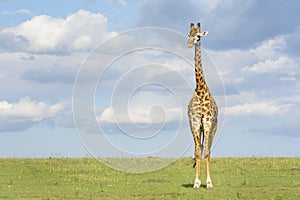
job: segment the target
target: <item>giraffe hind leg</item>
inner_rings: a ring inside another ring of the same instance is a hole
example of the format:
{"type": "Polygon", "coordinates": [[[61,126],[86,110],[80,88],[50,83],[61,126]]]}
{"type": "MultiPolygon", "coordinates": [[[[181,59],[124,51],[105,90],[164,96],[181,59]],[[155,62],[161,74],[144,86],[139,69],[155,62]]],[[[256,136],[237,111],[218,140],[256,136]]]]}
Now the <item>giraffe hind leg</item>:
{"type": "Polygon", "coordinates": [[[210,175],[210,155],[207,156],[209,157],[205,158],[206,162],[207,175],[206,184],[207,189],[212,189],[213,187],[212,181],[210,175]]]}
{"type": "Polygon", "coordinates": [[[201,157],[196,157],[195,160],[195,164],[196,176],[194,182],[193,189],[197,189],[200,188],[201,184],[201,179],[200,175],[201,167],[201,157]]]}
{"type": "Polygon", "coordinates": [[[210,132],[205,136],[207,136],[205,142],[205,146],[204,155],[206,163],[207,179],[206,178],[207,189],[212,189],[213,187],[212,181],[210,175],[210,154],[212,143],[217,127],[216,123],[215,125],[214,123],[210,130],[210,132]]]}
{"type": "Polygon", "coordinates": [[[212,180],[210,174],[210,150],[208,144],[206,144],[205,147],[205,154],[204,156],[206,164],[206,185],[207,189],[212,189],[213,187],[212,180]]]}

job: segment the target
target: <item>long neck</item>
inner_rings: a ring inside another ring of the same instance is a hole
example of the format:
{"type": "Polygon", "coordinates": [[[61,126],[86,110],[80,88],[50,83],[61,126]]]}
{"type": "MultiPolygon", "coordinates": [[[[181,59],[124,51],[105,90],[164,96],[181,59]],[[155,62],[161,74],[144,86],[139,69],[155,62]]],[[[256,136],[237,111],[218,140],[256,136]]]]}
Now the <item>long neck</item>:
{"type": "Polygon", "coordinates": [[[202,67],[201,50],[201,49],[200,45],[195,45],[195,69],[196,85],[196,91],[200,91],[204,89],[206,89],[207,86],[205,80],[202,67]]]}

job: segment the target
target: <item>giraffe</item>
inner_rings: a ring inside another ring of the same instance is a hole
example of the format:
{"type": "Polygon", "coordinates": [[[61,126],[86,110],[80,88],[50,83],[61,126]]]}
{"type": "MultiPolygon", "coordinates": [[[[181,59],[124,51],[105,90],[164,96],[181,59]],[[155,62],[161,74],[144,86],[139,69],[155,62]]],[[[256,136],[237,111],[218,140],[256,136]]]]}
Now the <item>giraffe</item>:
{"type": "Polygon", "coordinates": [[[187,47],[190,48],[194,45],[195,47],[195,66],[196,88],[188,106],[188,113],[191,131],[193,135],[195,146],[194,157],[195,155],[195,164],[196,176],[193,188],[198,189],[201,185],[201,181],[200,174],[201,168],[202,152],[204,148],[204,156],[206,163],[206,170],[207,174],[206,185],[207,189],[212,189],[213,187],[212,181],[210,175],[210,154],[212,143],[215,133],[217,129],[217,122],[218,108],[216,103],[212,96],[208,87],[205,80],[202,67],[201,52],[201,37],[207,35],[208,31],[200,32],[200,24],[199,22],[195,28],[192,22],[190,26],[190,31],[188,35],[188,42],[187,47]]]}

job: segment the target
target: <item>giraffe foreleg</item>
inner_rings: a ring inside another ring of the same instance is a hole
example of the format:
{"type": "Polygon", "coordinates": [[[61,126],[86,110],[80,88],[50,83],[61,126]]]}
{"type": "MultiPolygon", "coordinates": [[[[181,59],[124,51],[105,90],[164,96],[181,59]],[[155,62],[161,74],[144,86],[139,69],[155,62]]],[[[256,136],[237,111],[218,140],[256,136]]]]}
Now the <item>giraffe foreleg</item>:
{"type": "Polygon", "coordinates": [[[201,166],[202,152],[200,144],[200,137],[197,136],[194,138],[195,142],[195,153],[194,151],[195,159],[195,167],[196,175],[193,188],[196,189],[200,188],[201,184],[201,166]]]}

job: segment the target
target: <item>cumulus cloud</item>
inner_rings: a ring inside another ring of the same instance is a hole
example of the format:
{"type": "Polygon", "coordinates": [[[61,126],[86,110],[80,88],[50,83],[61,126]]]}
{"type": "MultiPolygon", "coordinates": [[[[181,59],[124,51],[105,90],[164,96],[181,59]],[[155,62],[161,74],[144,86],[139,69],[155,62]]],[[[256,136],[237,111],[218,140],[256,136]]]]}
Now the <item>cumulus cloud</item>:
{"type": "Polygon", "coordinates": [[[273,37],[275,38],[268,39],[262,42],[255,48],[250,49],[250,53],[254,54],[255,55],[260,59],[263,59],[272,57],[276,57],[282,55],[282,54],[287,47],[287,43],[285,37],[282,35],[278,36],[273,37]]]}
{"type": "Polygon", "coordinates": [[[4,100],[0,101],[0,117],[1,121],[0,126],[0,132],[9,131],[19,131],[24,130],[46,119],[52,118],[56,116],[64,107],[64,103],[47,104],[43,102],[37,102],[32,100],[28,97],[23,97],[18,102],[14,103],[10,103],[4,100]]]}
{"type": "MultiPolygon", "coordinates": [[[[267,39],[263,41],[251,48],[247,49],[218,50],[214,50],[208,49],[209,54],[218,67],[225,79],[229,75],[236,75],[239,80],[246,74],[241,74],[241,72],[248,72],[251,67],[260,63],[260,64],[279,61],[279,63],[286,62],[290,64],[294,63],[294,59],[287,54],[283,54],[286,50],[287,46],[286,38],[283,36],[275,36],[277,37],[267,39]]],[[[290,67],[287,68],[290,69],[290,67]]]]}
{"type": "Polygon", "coordinates": [[[259,95],[269,98],[278,96],[278,94],[283,95],[287,95],[294,94],[297,90],[298,79],[300,71],[299,72],[298,58],[286,53],[286,49],[288,48],[286,36],[280,35],[273,38],[270,38],[264,41],[252,48],[248,49],[223,50],[217,51],[210,50],[208,51],[216,65],[220,69],[224,81],[227,94],[230,95],[237,94],[241,91],[254,91],[259,95]],[[274,93],[274,88],[276,88],[277,93],[274,93]],[[287,82],[291,82],[288,85],[287,82]]]}
{"type": "Polygon", "coordinates": [[[261,74],[273,72],[281,73],[285,72],[284,73],[294,74],[293,71],[297,66],[292,59],[286,56],[281,56],[276,60],[268,59],[264,61],[260,62],[257,63],[251,66],[247,66],[242,69],[242,71],[257,73],[263,73],[261,74]]]}
{"type": "Polygon", "coordinates": [[[119,104],[114,107],[109,107],[103,110],[97,119],[99,122],[114,123],[144,124],[159,123],[165,123],[175,121],[180,121],[181,117],[182,108],[178,104],[178,100],[173,94],[165,95],[159,94],[154,91],[145,91],[133,96],[127,104],[129,105],[119,104]]]}
{"type": "Polygon", "coordinates": [[[0,31],[0,35],[1,47],[5,49],[35,53],[66,53],[74,51],[83,51],[90,50],[107,36],[115,34],[112,32],[107,32],[106,26],[107,18],[98,13],[93,13],[83,10],[79,10],[78,12],[70,14],[64,19],[58,18],[54,18],[50,16],[44,15],[35,16],[31,19],[11,28],[5,28],[0,31]]]}
{"type": "MultiPolygon", "coordinates": [[[[237,34],[237,28],[242,30],[244,26],[234,13],[228,13],[237,8],[238,3],[232,3],[230,8],[225,9],[223,1],[217,0],[205,6],[209,6],[209,12],[198,13],[199,10],[194,0],[183,3],[178,1],[152,1],[146,2],[140,11],[141,16],[138,21],[138,25],[160,26],[174,28],[183,32],[187,30],[190,22],[196,22],[202,16],[208,16],[203,22],[203,28],[207,28],[211,35],[203,40],[210,44],[209,37],[213,40],[218,41],[218,51],[208,51],[223,76],[228,91],[235,89],[236,93],[243,91],[250,91],[257,94],[253,97],[249,95],[241,100],[231,101],[228,110],[229,115],[267,116],[289,112],[294,105],[289,102],[274,101],[270,95],[276,86],[277,93],[284,95],[290,91],[291,85],[281,84],[282,80],[297,80],[297,66],[295,60],[288,55],[282,54],[289,44],[285,35],[280,31],[273,36],[266,34],[261,38],[256,38],[257,34],[255,31],[237,34]],[[219,15],[227,14],[233,17],[219,16],[218,20],[225,17],[224,24],[218,23],[211,25],[215,18],[211,18],[218,9],[224,10],[219,15]],[[240,45],[252,48],[223,50],[227,48],[242,47],[240,45]],[[239,37],[245,37],[246,44],[238,44],[244,41],[239,37]],[[287,76],[277,77],[278,73],[283,73],[287,76]],[[158,9],[157,14],[153,16],[153,9],[158,9]],[[270,108],[269,112],[264,112],[265,108],[270,108]],[[267,96],[267,102],[262,98],[267,96]],[[222,25],[224,29],[217,27],[222,25]]],[[[50,83],[71,83],[74,73],[67,73],[71,68],[62,69],[60,65],[65,64],[77,58],[71,55],[65,56],[63,60],[50,62],[46,57],[52,55],[34,55],[42,53],[54,54],[89,50],[106,36],[116,34],[108,31],[106,27],[107,19],[102,15],[81,10],[68,16],[64,19],[44,15],[36,16],[29,20],[13,27],[0,30],[0,47],[7,49],[28,52],[22,55],[22,59],[14,59],[15,69],[18,67],[18,78],[22,78],[20,85],[26,80],[34,81],[29,84],[44,83],[41,92],[50,83]]],[[[129,67],[155,62],[172,68],[153,68],[149,70],[131,72],[127,77],[133,81],[152,81],[172,84],[176,89],[191,89],[173,74],[180,74],[187,78],[189,83],[194,83],[194,70],[187,65],[183,60],[177,59],[162,58],[149,50],[149,55],[145,55],[145,52],[126,57],[104,80],[104,86],[109,85],[101,96],[107,97],[112,86],[110,81],[120,78],[129,67]]],[[[153,89],[151,94],[142,93],[135,97],[135,102],[130,109],[130,113],[119,112],[120,122],[125,123],[146,123],[167,121],[172,122],[178,120],[180,106],[170,104],[170,101],[159,101],[161,99],[169,99],[158,93],[161,91],[153,89]],[[157,100],[159,105],[168,105],[163,112],[150,101],[157,100]],[[144,100],[147,104],[141,104],[144,100]]],[[[27,127],[53,115],[46,114],[36,118],[25,115],[16,127],[27,127]]],[[[109,56],[114,56],[114,49],[119,49],[120,45],[130,46],[134,43],[136,45],[137,38],[122,37],[122,45],[118,40],[113,44],[107,44],[112,49],[109,56]]],[[[99,122],[114,122],[112,107],[106,106],[97,117],[99,122]]],[[[254,8],[256,4],[245,4],[239,12],[245,13],[254,8]]],[[[160,42],[170,42],[166,36],[163,41],[154,36],[151,41],[156,44],[160,42]]],[[[100,52],[96,61],[87,61],[97,63],[109,52],[100,52]]],[[[183,98],[188,102],[192,93],[187,90],[183,98]]],[[[136,86],[132,82],[125,82],[121,85],[125,87],[136,86]]],[[[8,77],[11,75],[2,70],[0,76],[8,77]]],[[[206,75],[208,82],[214,81],[215,77],[206,75]]],[[[113,110],[123,109],[122,101],[113,110]]],[[[249,25],[249,29],[255,25],[247,21],[245,16],[241,15],[249,25]]],[[[189,54],[193,56],[193,51],[189,49],[189,54]]],[[[7,58],[1,58],[4,64],[7,58]]],[[[43,103],[50,109],[51,105],[43,103]]],[[[186,41],[180,43],[183,47],[186,41]]],[[[16,70],[12,70],[9,72],[13,74],[16,70]]],[[[6,102],[9,106],[15,104],[6,102]]],[[[232,94],[228,92],[230,100],[232,94]]],[[[211,66],[205,66],[206,70],[211,66]]],[[[39,105],[35,101],[33,105],[39,105]]],[[[3,102],[3,108],[7,105],[3,102]]],[[[69,122],[65,124],[73,124],[69,122]]]]}
{"type": "Polygon", "coordinates": [[[229,115],[247,115],[258,116],[256,115],[263,116],[269,116],[288,113],[287,112],[293,107],[293,104],[280,104],[270,101],[272,102],[257,102],[251,103],[239,104],[229,107],[226,108],[226,114],[229,115]]]}

